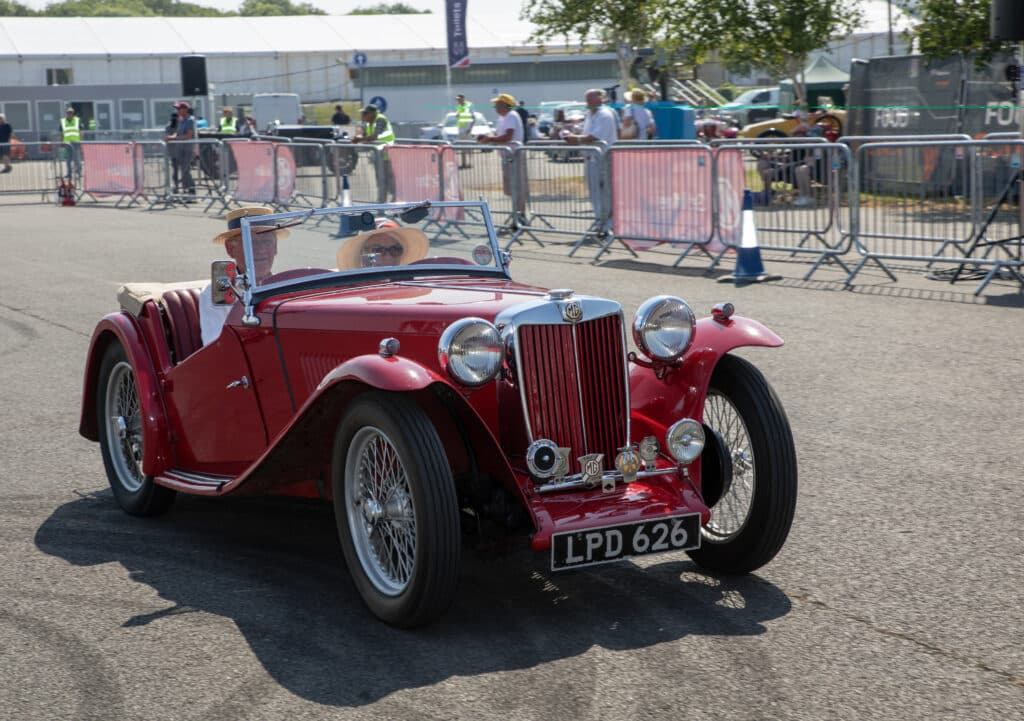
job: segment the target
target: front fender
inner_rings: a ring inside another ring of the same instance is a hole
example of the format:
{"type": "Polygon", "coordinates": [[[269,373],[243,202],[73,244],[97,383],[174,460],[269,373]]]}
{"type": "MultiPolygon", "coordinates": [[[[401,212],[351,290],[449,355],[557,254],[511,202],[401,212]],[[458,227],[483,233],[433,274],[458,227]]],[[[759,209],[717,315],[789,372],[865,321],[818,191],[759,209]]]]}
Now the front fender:
{"type": "Polygon", "coordinates": [[[723,324],[709,317],[698,321],[693,343],[680,362],[670,368],[659,378],[655,370],[634,363],[630,369],[630,386],[634,438],[654,433],[662,442],[668,426],[684,417],[700,420],[709,382],[715,367],[722,356],[737,347],[778,347],[784,345],[781,337],[757,321],[740,316],[734,316],[723,324]]]}
{"type": "Polygon", "coordinates": [[[353,380],[381,390],[398,392],[420,390],[435,382],[450,383],[437,373],[409,359],[400,357],[383,357],[377,354],[369,354],[355,357],[336,367],[323,378],[317,388],[318,393],[328,387],[342,381],[353,380]]]}
{"type": "Polygon", "coordinates": [[[100,441],[97,420],[97,391],[100,367],[106,349],[113,343],[121,343],[134,371],[142,416],[143,446],[142,470],[146,476],[156,475],[173,466],[173,458],[162,394],[161,383],[137,321],[127,312],[108,313],[97,325],[90,342],[85,371],[79,433],[89,440],[100,441]]]}

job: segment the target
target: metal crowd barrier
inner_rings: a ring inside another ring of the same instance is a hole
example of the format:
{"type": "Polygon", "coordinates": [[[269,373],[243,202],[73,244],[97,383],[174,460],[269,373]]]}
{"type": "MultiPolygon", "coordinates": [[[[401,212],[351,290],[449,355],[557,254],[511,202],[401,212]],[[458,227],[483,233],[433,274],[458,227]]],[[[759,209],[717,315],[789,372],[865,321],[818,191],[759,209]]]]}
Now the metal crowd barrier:
{"type": "Polygon", "coordinates": [[[868,262],[878,265],[893,281],[897,278],[884,260],[955,264],[949,280],[958,280],[966,265],[987,269],[974,294],[978,294],[997,273],[1005,272],[1024,286],[1020,211],[1008,208],[1019,182],[1024,144],[1021,140],[868,142],[858,148],[851,181],[858,189],[856,248],[863,258],[845,279],[848,286],[868,262]]]}
{"type": "MultiPolygon", "coordinates": [[[[7,173],[0,173],[0,200],[10,202],[36,202],[51,203],[58,202],[57,190],[61,180],[65,175],[65,163],[62,159],[62,154],[70,153],[71,147],[60,143],[38,142],[22,142],[6,147],[0,154],[8,155],[12,170],[7,173]],[[39,200],[27,200],[34,197],[39,200]]],[[[77,176],[71,180],[77,183],[77,176]]]]}
{"type": "Polygon", "coordinates": [[[715,173],[717,186],[715,223],[721,249],[708,268],[713,269],[729,249],[735,250],[740,244],[740,217],[734,205],[743,196],[732,191],[737,182],[737,172],[725,173],[723,159],[742,155],[742,172],[739,178],[752,193],[759,248],[812,256],[816,260],[803,279],[808,280],[824,262],[832,262],[851,272],[841,257],[851,250],[854,232],[849,213],[856,203],[854,188],[846,181],[851,162],[850,149],[845,145],[812,138],[806,142],[768,142],[765,138],[756,143],[720,143],[715,146],[715,173]],[[731,182],[722,184],[726,178],[732,178],[731,182]]]}
{"type": "Polygon", "coordinates": [[[325,146],[328,180],[327,199],[339,205],[383,202],[383,186],[379,184],[378,179],[383,173],[381,148],[375,145],[340,142],[325,146]]]}
{"type": "MultiPolygon", "coordinates": [[[[527,222],[527,207],[529,199],[529,191],[525,175],[525,167],[516,151],[521,146],[518,142],[507,145],[458,142],[451,146],[455,155],[459,191],[463,198],[487,201],[494,224],[500,235],[515,235],[527,222]]],[[[481,217],[478,222],[484,222],[481,217]]]]}

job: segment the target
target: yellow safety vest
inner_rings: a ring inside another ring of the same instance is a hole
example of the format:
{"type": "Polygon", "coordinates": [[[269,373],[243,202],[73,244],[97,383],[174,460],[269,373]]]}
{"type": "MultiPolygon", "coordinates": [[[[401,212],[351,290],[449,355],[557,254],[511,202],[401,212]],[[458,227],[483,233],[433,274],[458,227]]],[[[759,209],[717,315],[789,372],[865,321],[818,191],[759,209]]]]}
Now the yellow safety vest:
{"type": "Polygon", "coordinates": [[[75,116],[70,121],[66,117],[61,120],[63,142],[80,142],[81,138],[80,125],[79,117],[75,116]]]}
{"type": "Polygon", "coordinates": [[[235,121],[233,117],[222,117],[220,124],[220,132],[227,133],[232,133],[236,132],[235,121]]]}
{"type": "Polygon", "coordinates": [[[393,145],[395,141],[396,137],[390,122],[383,113],[378,112],[373,122],[364,122],[364,137],[368,137],[375,132],[377,120],[382,119],[385,121],[385,131],[379,135],[375,143],[379,145],[393,145]]]}
{"type": "Polygon", "coordinates": [[[456,114],[457,112],[458,126],[459,128],[463,128],[472,126],[474,121],[473,113],[471,109],[473,103],[467,102],[457,106],[456,114]]]}

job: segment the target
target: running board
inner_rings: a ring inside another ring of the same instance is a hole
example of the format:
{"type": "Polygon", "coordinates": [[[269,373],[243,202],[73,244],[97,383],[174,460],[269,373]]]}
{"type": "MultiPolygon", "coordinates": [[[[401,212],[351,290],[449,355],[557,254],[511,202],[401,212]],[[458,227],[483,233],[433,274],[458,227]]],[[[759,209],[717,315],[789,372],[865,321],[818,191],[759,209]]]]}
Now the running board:
{"type": "Polygon", "coordinates": [[[154,477],[154,483],[175,490],[198,495],[219,495],[226,484],[233,480],[233,477],[198,473],[175,469],[171,469],[154,477]]]}

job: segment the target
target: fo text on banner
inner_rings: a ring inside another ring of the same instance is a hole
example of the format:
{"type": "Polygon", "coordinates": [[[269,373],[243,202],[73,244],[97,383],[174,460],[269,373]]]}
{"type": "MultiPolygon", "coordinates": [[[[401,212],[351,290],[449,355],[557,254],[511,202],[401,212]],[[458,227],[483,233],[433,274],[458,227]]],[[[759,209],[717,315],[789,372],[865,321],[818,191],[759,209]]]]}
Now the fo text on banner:
{"type": "Polygon", "coordinates": [[[468,44],[466,32],[466,12],[467,0],[446,0],[447,41],[448,53],[448,65],[452,68],[468,67],[470,63],[468,44]]]}

